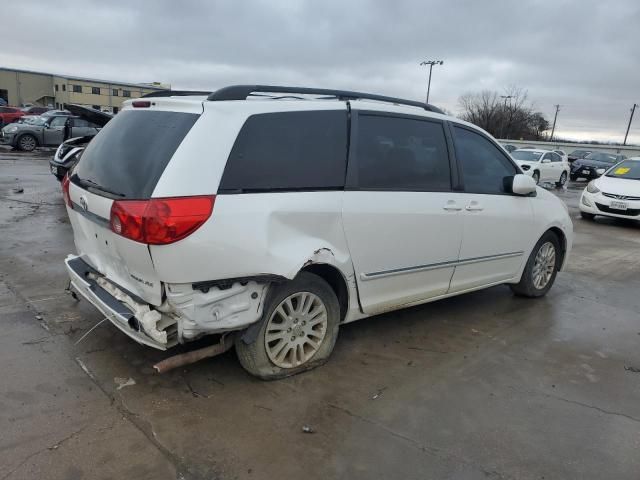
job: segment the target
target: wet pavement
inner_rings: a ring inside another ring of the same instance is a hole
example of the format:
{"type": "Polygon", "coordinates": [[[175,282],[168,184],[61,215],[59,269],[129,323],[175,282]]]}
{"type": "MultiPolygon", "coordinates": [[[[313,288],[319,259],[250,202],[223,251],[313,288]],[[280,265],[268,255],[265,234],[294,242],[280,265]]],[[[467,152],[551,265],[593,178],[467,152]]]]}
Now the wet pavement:
{"type": "Polygon", "coordinates": [[[244,373],[232,352],[160,376],[150,366],[167,355],[136,344],[105,321],[85,336],[103,318],[85,301],[77,302],[66,293],[67,280],[61,260],[75,248],[57,180],[48,173],[48,154],[27,155],[2,149],[0,153],[0,392],[0,479],[190,479],[387,478],[640,479],[640,382],[640,354],[640,223],[598,219],[594,222],[581,220],[576,209],[582,182],[556,192],[569,206],[577,233],[568,266],[547,296],[537,300],[516,298],[503,286],[380,316],[343,326],[332,358],[325,367],[282,381],[262,382],[244,373]]]}

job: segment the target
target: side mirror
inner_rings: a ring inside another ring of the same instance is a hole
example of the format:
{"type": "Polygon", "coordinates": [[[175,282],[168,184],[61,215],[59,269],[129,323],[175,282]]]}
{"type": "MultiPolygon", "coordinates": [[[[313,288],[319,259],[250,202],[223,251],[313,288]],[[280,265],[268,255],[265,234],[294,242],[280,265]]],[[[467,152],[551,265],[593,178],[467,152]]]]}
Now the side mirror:
{"type": "Polygon", "coordinates": [[[526,196],[534,194],[536,191],[536,184],[532,177],[524,174],[517,174],[513,176],[504,177],[504,188],[507,193],[522,196],[526,196]]]}
{"type": "Polygon", "coordinates": [[[543,159],[541,163],[545,164],[546,163],[551,163],[551,160],[549,159],[543,159]]]}

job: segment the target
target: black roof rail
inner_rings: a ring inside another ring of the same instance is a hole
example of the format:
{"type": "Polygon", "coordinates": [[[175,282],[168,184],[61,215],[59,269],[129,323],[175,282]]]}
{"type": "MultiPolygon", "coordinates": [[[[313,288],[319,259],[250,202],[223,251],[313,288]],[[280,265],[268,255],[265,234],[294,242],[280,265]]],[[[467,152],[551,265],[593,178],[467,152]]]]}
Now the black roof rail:
{"type": "Polygon", "coordinates": [[[195,91],[173,90],[161,90],[159,91],[152,92],[144,95],[139,98],[152,98],[161,97],[184,96],[208,96],[213,92],[207,91],[195,91]]]}
{"type": "Polygon", "coordinates": [[[316,88],[258,85],[234,85],[222,88],[214,92],[209,94],[207,100],[212,101],[239,100],[246,100],[253,92],[293,94],[321,95],[334,97],[340,100],[351,100],[364,99],[417,107],[436,113],[445,114],[442,110],[432,105],[416,101],[360,92],[316,88]]]}

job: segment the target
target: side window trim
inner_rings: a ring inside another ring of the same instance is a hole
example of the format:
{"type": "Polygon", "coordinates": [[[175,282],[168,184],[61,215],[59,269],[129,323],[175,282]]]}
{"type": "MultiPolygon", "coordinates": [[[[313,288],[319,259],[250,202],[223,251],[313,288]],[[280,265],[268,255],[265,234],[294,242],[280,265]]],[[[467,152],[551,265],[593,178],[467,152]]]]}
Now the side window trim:
{"type": "MultiPolygon", "coordinates": [[[[460,128],[476,134],[488,141],[497,149],[500,155],[508,161],[514,168],[517,174],[522,172],[522,171],[513,158],[509,155],[504,155],[504,149],[501,148],[497,142],[479,130],[457,122],[448,122],[454,146],[454,153],[455,151],[455,136],[454,127],[460,128]]],[[[467,190],[464,184],[464,179],[462,163],[458,158],[456,153],[455,161],[458,169],[461,188],[462,193],[472,193],[490,195],[499,195],[514,196],[513,194],[505,193],[496,193],[476,192],[467,190]]]]}
{"type": "MultiPolygon", "coordinates": [[[[432,190],[433,191],[441,192],[454,191],[454,187],[459,180],[452,148],[453,143],[447,128],[447,121],[416,115],[392,112],[373,110],[363,110],[350,108],[350,133],[348,141],[349,147],[347,162],[347,173],[345,185],[345,191],[407,191],[405,190],[377,190],[360,187],[358,175],[359,165],[357,150],[358,135],[359,129],[359,120],[361,116],[375,116],[389,118],[396,118],[429,122],[438,124],[442,127],[445,139],[448,154],[450,175],[450,186],[448,190],[432,190]]],[[[427,193],[431,190],[415,190],[415,191],[427,193]]]]}

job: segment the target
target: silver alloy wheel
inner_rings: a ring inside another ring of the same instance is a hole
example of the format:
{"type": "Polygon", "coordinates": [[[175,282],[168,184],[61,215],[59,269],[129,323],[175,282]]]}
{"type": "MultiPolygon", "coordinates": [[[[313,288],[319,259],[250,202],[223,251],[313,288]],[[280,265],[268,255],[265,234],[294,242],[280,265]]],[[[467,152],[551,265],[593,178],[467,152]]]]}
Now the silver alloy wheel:
{"type": "Polygon", "coordinates": [[[554,272],[556,261],[556,255],[555,246],[550,242],[546,242],[541,246],[536,255],[534,263],[532,275],[535,288],[541,290],[548,284],[554,272]]]}
{"type": "Polygon", "coordinates": [[[532,176],[536,184],[538,184],[540,179],[540,176],[538,172],[534,172],[532,176]]]}
{"type": "Polygon", "coordinates": [[[274,310],[266,326],[265,335],[265,347],[267,355],[271,362],[281,368],[294,368],[303,364],[312,358],[321,346],[327,331],[328,323],[327,310],[323,301],[316,295],[310,292],[297,292],[285,298],[274,310]]]}
{"type": "Polygon", "coordinates": [[[25,151],[32,151],[36,146],[36,142],[34,138],[30,135],[24,135],[24,136],[20,138],[19,142],[20,144],[20,148],[25,151]]]}

